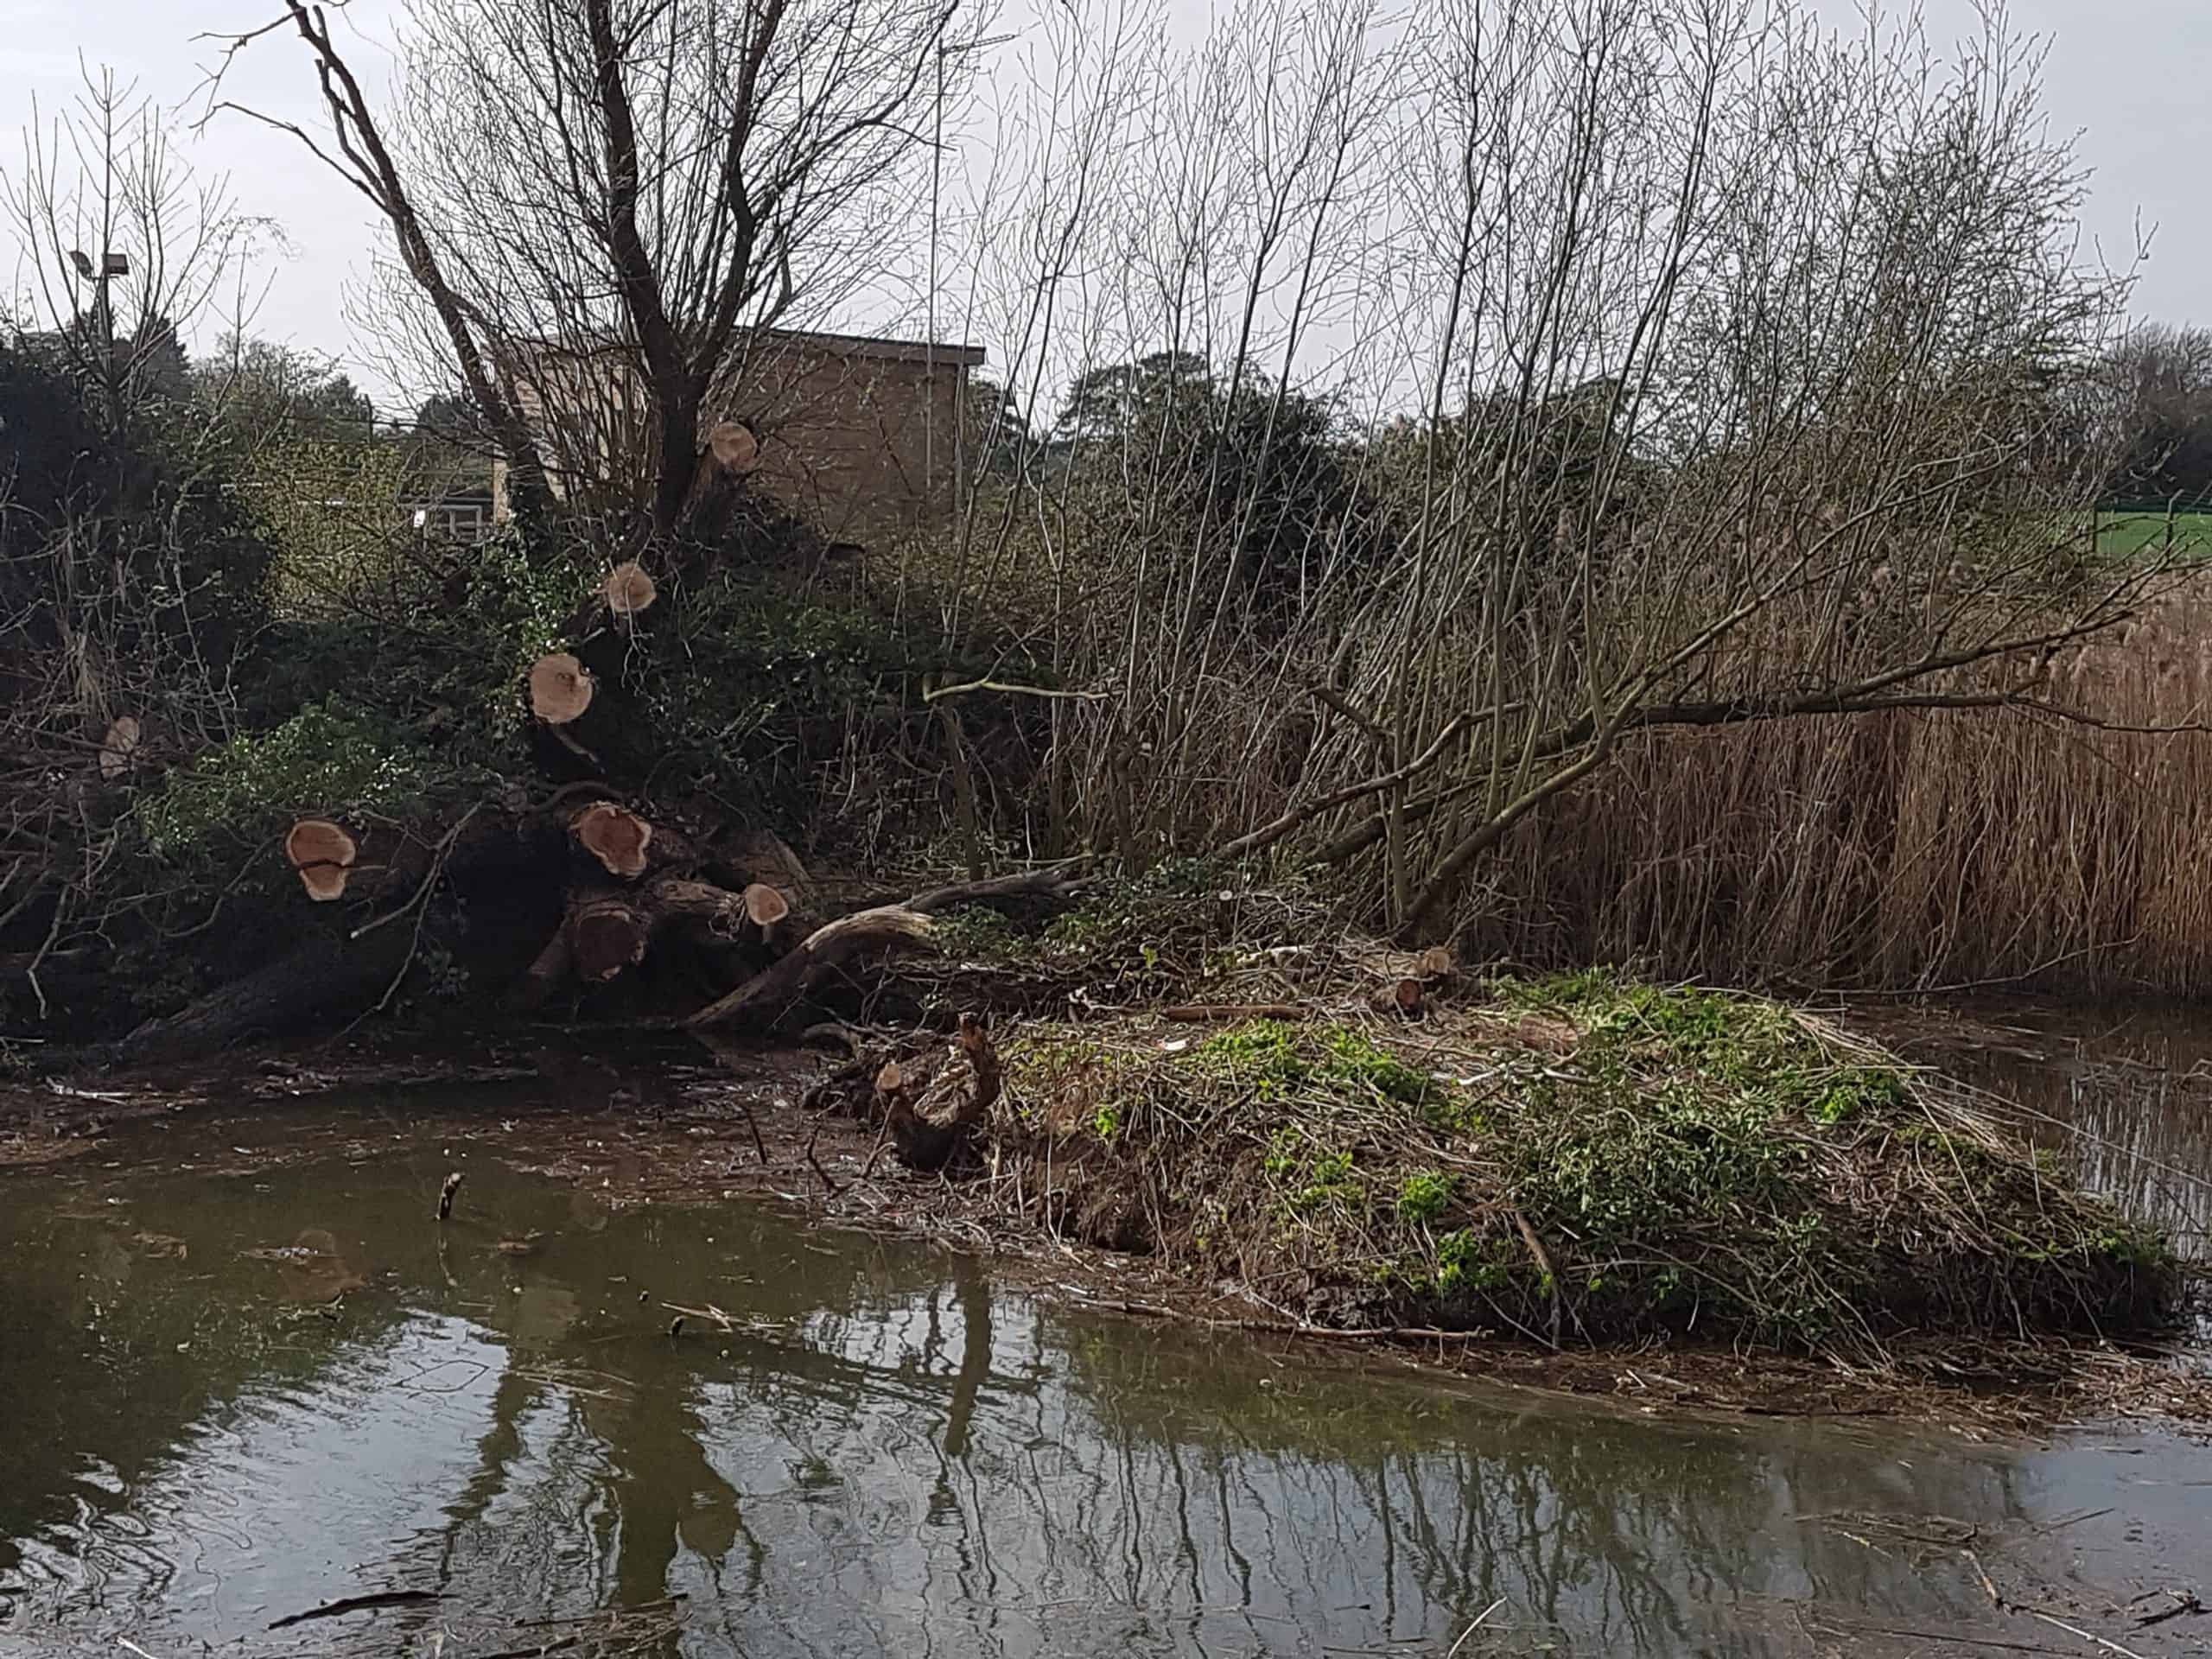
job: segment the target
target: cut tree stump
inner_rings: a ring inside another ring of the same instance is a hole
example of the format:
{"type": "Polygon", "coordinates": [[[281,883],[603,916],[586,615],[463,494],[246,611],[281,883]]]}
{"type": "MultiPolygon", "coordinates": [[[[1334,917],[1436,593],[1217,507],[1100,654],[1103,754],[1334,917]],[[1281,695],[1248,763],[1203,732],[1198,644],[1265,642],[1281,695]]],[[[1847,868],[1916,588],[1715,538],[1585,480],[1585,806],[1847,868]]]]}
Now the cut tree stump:
{"type": "Polygon", "coordinates": [[[752,430],[741,422],[724,421],[716,423],[709,433],[709,452],[715,462],[728,472],[741,474],[752,471],[757,463],[759,453],[758,441],[752,430]]]}
{"type": "Polygon", "coordinates": [[[140,723],[134,716],[124,715],[113,721],[104,737],[99,758],[99,772],[105,780],[113,781],[120,778],[130,768],[133,755],[141,741],[142,730],[140,723]]]}
{"type": "Polygon", "coordinates": [[[327,819],[310,818],[297,821],[288,833],[284,843],[285,856],[297,872],[310,899],[317,902],[331,902],[343,898],[351,869],[358,857],[358,847],[350,835],[340,825],[327,819]]]}
{"type": "Polygon", "coordinates": [[[643,874],[648,866],[648,851],[655,834],[652,823],[614,802],[599,801],[579,810],[570,820],[570,832],[577,842],[611,875],[627,880],[643,874]]]}
{"type": "Polygon", "coordinates": [[[594,694],[593,678],[576,657],[568,652],[554,652],[538,659],[529,672],[529,691],[533,713],[550,726],[559,727],[575,722],[590,706],[594,694]]]}
{"type": "Polygon", "coordinates": [[[959,1065],[941,1070],[918,1097],[903,1085],[887,1090],[880,1076],[877,1088],[886,1099],[886,1128],[899,1160],[908,1168],[929,1173],[944,1169],[967,1150],[974,1133],[1002,1090],[1002,1071],[998,1055],[981,1018],[971,1013],[963,1013],[958,1022],[959,1065]],[[944,1110],[949,1096],[951,1110],[944,1110]]]}
{"type": "Polygon", "coordinates": [[[644,961],[652,933],[652,921],[645,912],[625,897],[602,895],[582,899],[572,906],[563,925],[575,976],[588,982],[603,982],[644,961]]]}
{"type": "Polygon", "coordinates": [[[615,567],[603,582],[601,590],[609,611],[620,621],[628,622],[652,607],[658,597],[658,588],[652,578],[636,560],[629,560],[615,567]]]}
{"type": "Polygon", "coordinates": [[[514,987],[511,1000],[524,1009],[541,1006],[564,983],[573,980],[588,986],[607,982],[642,963],[664,944],[669,930],[686,923],[703,925],[704,931],[693,943],[740,944],[747,938],[751,925],[744,896],[707,881],[687,877],[661,876],[634,888],[614,890],[594,887],[571,892],[562,921],[514,987]]]}
{"type": "Polygon", "coordinates": [[[791,915],[791,906],[785,895],[777,888],[766,883],[753,882],[743,890],[742,899],[747,917],[766,936],[769,931],[791,915]]]}

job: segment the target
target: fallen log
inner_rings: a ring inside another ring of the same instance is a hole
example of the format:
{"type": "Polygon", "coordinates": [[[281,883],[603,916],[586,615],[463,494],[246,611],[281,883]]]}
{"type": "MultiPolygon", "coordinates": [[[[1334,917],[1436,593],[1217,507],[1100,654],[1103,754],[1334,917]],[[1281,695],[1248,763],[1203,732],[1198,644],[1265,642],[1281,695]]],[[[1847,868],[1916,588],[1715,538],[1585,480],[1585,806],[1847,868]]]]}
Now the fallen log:
{"type": "Polygon", "coordinates": [[[908,906],[893,905],[863,911],[836,919],[818,929],[771,966],[688,1019],[686,1025],[701,1029],[746,1020],[767,1025],[783,1014],[832,969],[867,951],[927,944],[933,936],[930,916],[908,906]]]}
{"type": "Polygon", "coordinates": [[[102,1062],[176,1060],[216,1052],[250,1038],[283,1035],[342,1009],[357,1012],[388,988],[410,959],[411,942],[409,929],[391,926],[354,943],[317,935],[278,960],[203,996],[176,1014],[146,1021],[113,1046],[89,1056],[102,1062]]]}
{"type": "Polygon", "coordinates": [[[564,918],[526,969],[511,995],[512,1006],[524,1011],[540,1007],[571,976],[574,957],[564,918]]]}
{"type": "Polygon", "coordinates": [[[924,892],[904,901],[906,907],[931,915],[969,905],[990,905],[1025,899],[1065,897],[1079,887],[1081,869],[1090,861],[1080,859],[1034,870],[953,884],[924,892]]]}
{"type": "Polygon", "coordinates": [[[743,944],[756,935],[747,896],[694,877],[663,876],[632,888],[613,890],[594,887],[571,891],[560,923],[515,986],[511,1002],[525,1009],[542,1006],[561,986],[573,979],[588,986],[606,982],[641,964],[660,945],[671,927],[685,923],[702,925],[703,939],[730,944],[743,944]]]}
{"type": "Polygon", "coordinates": [[[1042,896],[1058,897],[1071,890],[1081,860],[1041,869],[929,889],[900,903],[880,905],[845,916],[814,931],[772,965],[693,1015],[685,1023],[696,1030],[746,1021],[772,1025],[836,966],[867,950],[928,945],[934,938],[931,916],[961,906],[1042,896]]]}
{"type": "Polygon", "coordinates": [[[720,936],[734,939],[740,937],[749,918],[747,897],[702,880],[667,877],[655,881],[648,890],[647,903],[657,926],[678,918],[708,922],[720,936]]]}

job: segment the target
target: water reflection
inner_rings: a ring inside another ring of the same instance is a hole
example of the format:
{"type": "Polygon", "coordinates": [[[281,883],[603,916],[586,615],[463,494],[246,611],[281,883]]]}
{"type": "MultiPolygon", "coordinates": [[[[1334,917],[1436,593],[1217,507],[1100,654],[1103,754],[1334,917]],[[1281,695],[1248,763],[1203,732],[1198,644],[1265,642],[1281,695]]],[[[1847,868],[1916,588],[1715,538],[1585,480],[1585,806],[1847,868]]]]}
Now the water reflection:
{"type": "Polygon", "coordinates": [[[696,1655],[1304,1654],[1416,1645],[1440,1653],[1482,1609],[1504,1604],[1484,1635],[1516,1651],[1755,1654],[1808,1651],[1796,1616],[1810,1606],[1899,1626],[1977,1618],[1985,1604],[1955,1553],[1875,1548],[1815,1518],[1847,1511],[1967,1517],[2001,1536],[2061,1515],[2138,1463],[2072,1452],[2063,1479],[2037,1456],[1804,1427],[1699,1425],[1428,1388],[1071,1313],[1000,1287],[963,1258],[803,1233],[760,1210],[613,1211],[477,1157],[454,1225],[428,1220],[446,1159],[413,1141],[386,1157],[253,1175],[79,1171],[11,1181],[0,1227],[0,1381],[22,1431],[0,1439],[0,1636],[180,1651],[196,1638],[244,1652],[401,1651],[445,1627],[478,1653],[514,1623],[688,1595],[681,1650],[696,1655]],[[397,1586],[448,1591],[449,1600],[265,1632],[270,1620],[340,1597],[397,1586]],[[669,1336],[665,1303],[728,1312],[669,1336]]]}
{"type": "Polygon", "coordinates": [[[2029,1134],[2063,1154],[2090,1189],[2110,1195],[2131,1212],[2167,1226],[2190,1255],[2212,1255],[2212,1021],[2198,1011],[2150,1007],[2063,1009],[2011,1005],[1980,1009],[1967,1025],[1922,1027],[1909,1046],[1919,1057],[2025,1109],[2029,1134]]]}

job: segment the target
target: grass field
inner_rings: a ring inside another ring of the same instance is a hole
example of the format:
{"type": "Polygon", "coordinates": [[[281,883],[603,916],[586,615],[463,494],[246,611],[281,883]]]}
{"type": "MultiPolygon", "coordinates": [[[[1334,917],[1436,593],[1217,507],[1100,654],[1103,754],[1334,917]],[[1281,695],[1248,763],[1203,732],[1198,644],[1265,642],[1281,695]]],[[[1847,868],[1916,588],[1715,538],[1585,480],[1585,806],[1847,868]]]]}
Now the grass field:
{"type": "Polygon", "coordinates": [[[2164,552],[2171,537],[2172,552],[2178,556],[2212,557],[2212,511],[2166,514],[2150,512],[2102,512],[2098,518],[2099,550],[2107,553],[2164,552]]]}

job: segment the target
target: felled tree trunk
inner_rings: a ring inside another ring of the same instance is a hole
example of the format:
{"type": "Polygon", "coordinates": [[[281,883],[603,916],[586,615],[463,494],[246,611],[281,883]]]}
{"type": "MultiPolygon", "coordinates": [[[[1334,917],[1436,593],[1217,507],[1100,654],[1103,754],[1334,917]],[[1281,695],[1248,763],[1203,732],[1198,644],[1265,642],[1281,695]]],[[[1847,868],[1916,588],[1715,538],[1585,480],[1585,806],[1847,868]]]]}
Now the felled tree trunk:
{"type": "Polygon", "coordinates": [[[664,994],[685,998],[772,961],[782,945],[766,917],[784,900],[704,878],[697,842],[616,799],[578,799],[567,789],[531,810],[482,803],[457,816],[442,835],[405,835],[380,824],[364,827],[361,843],[334,820],[302,820],[280,850],[307,937],[296,950],[85,1058],[104,1063],[188,1059],[246,1039],[357,1017],[373,1007],[405,974],[424,938],[469,957],[463,965],[480,983],[509,984],[512,1003],[537,1007],[566,988],[585,991],[624,979],[658,955],[687,971],[662,984],[664,994]],[[467,925],[453,925],[457,905],[466,910],[467,925]]]}
{"type": "Polygon", "coordinates": [[[620,887],[605,884],[584,884],[570,890],[560,924],[523,976],[512,999],[523,1007],[539,1007],[566,984],[587,988],[618,979],[679,940],[687,956],[718,960],[725,950],[766,950],[770,930],[755,919],[761,903],[750,889],[741,893],[695,877],[668,875],[620,887]]]}
{"type": "Polygon", "coordinates": [[[390,926],[359,941],[319,936],[253,974],[232,982],[172,1015],[145,1022],[118,1043],[89,1057],[105,1063],[173,1062],[217,1053],[249,1039],[285,1035],[313,1025],[337,1009],[356,1014],[367,1010],[404,970],[413,938],[406,928],[390,926]]]}

